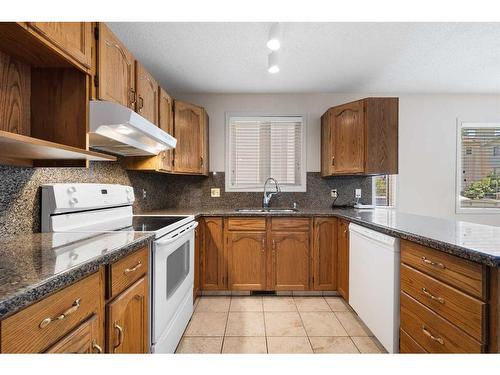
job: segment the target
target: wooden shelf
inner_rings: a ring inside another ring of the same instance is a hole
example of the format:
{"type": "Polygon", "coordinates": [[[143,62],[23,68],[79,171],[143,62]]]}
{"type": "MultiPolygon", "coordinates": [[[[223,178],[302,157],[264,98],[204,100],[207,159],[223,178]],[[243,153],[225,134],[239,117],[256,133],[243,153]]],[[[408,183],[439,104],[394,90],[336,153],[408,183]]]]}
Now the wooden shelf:
{"type": "Polygon", "coordinates": [[[99,161],[116,161],[117,157],[109,155],[60,144],[4,131],[0,131],[0,159],[7,160],[18,160],[22,161],[41,160],[76,160],[99,161]]]}

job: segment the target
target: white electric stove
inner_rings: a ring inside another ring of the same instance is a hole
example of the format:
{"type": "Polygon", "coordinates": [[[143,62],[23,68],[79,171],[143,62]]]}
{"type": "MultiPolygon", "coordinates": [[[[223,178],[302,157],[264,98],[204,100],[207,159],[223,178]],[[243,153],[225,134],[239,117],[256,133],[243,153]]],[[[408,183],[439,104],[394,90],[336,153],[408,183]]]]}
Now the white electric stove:
{"type": "Polygon", "coordinates": [[[151,353],[173,353],[179,342],[193,312],[194,258],[194,230],[198,224],[192,215],[179,216],[133,215],[132,206],[135,200],[133,188],[129,186],[110,184],[77,184],[51,184],[42,186],[42,232],[75,232],[75,237],[84,239],[87,233],[118,231],[129,231],[152,232],[156,235],[152,245],[152,254],[149,274],[151,289],[150,321],[151,353]]]}

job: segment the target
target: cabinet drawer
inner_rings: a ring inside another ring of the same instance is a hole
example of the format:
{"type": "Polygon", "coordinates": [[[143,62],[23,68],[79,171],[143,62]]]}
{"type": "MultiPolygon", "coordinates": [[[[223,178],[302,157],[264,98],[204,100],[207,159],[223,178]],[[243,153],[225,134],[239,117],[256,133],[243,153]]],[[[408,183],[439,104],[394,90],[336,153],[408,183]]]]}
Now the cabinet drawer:
{"type": "Polygon", "coordinates": [[[310,231],[310,218],[282,218],[272,217],[271,220],[271,229],[274,231],[310,231]]]}
{"type": "Polygon", "coordinates": [[[228,219],[228,230],[257,230],[259,231],[266,230],[266,220],[264,217],[260,218],[238,218],[234,217],[228,219]]]}
{"type": "Polygon", "coordinates": [[[443,317],[456,325],[479,341],[486,342],[486,329],[485,325],[486,319],[486,304],[483,302],[464,293],[406,265],[402,264],[400,271],[401,290],[443,317]]]}
{"type": "Polygon", "coordinates": [[[61,354],[65,353],[70,354],[86,354],[101,353],[103,352],[102,345],[98,340],[100,336],[99,320],[97,315],[93,315],[90,319],[83,323],[70,333],[63,338],[49,349],[45,353],[57,354],[61,354]]]}
{"type": "Polygon", "coordinates": [[[108,297],[114,297],[131,285],[142,276],[147,273],[148,267],[148,260],[149,248],[145,247],[140,249],[120,260],[110,266],[110,274],[111,286],[108,292],[108,297]]]}
{"type": "Polygon", "coordinates": [[[406,332],[420,345],[429,353],[480,353],[484,351],[484,346],[475,340],[457,327],[447,321],[402,291],[400,295],[401,316],[400,317],[400,328],[406,332]]]}
{"type": "Polygon", "coordinates": [[[418,343],[403,330],[400,329],[400,353],[403,354],[410,354],[427,353],[418,343]]]}
{"type": "Polygon", "coordinates": [[[98,272],[30,306],[1,322],[1,348],[3,353],[36,353],[44,351],[59,340],[83,321],[94,314],[101,314],[103,295],[103,287],[101,281],[100,273],[98,272]]]}
{"type": "Polygon", "coordinates": [[[486,301],[486,267],[476,263],[447,254],[415,243],[409,241],[401,240],[401,262],[413,267],[463,291],[481,299],[486,301]]]}

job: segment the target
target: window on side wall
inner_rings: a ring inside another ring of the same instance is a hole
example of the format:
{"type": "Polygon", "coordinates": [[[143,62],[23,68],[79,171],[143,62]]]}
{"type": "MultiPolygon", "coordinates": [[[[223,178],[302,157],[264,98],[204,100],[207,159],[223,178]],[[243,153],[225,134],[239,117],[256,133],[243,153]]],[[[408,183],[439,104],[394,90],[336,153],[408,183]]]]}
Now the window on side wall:
{"type": "Polygon", "coordinates": [[[457,168],[456,209],[457,213],[500,213],[500,123],[471,123],[461,122],[457,127],[457,168]]]}
{"type": "Polygon", "coordinates": [[[395,207],[396,203],[396,175],[380,175],[372,178],[373,205],[381,207],[395,207]]]}
{"type": "Polygon", "coordinates": [[[302,116],[228,116],[226,132],[227,139],[226,156],[226,191],[263,191],[263,185],[268,177],[274,177],[278,182],[282,191],[306,191],[305,149],[304,121],[302,116]]]}

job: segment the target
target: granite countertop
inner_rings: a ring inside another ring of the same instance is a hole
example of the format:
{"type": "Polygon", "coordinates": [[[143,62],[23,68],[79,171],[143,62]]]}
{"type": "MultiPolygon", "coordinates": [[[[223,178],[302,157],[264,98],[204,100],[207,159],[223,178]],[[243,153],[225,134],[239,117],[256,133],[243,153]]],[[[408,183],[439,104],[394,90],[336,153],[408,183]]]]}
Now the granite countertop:
{"type": "Polygon", "coordinates": [[[261,216],[265,215],[280,216],[330,216],[342,218],[365,227],[396,237],[412,241],[435,249],[489,266],[500,267],[500,227],[437,218],[404,213],[391,209],[375,208],[377,209],[329,208],[321,208],[319,209],[300,209],[299,212],[291,213],[262,212],[258,213],[238,212],[233,209],[208,209],[204,210],[190,209],[167,209],[150,212],[146,214],[167,215],[177,215],[190,214],[196,217],[205,216],[261,216]]]}
{"type": "Polygon", "coordinates": [[[21,309],[41,299],[47,295],[75,282],[97,271],[101,265],[111,263],[147,244],[154,238],[154,233],[144,233],[128,231],[116,232],[78,233],[36,233],[16,236],[2,239],[0,245],[0,319],[12,314],[21,309]]]}

